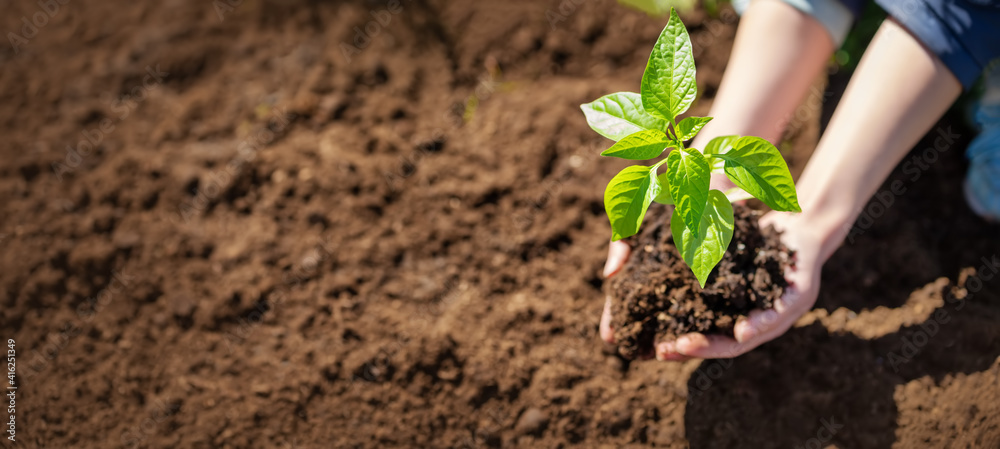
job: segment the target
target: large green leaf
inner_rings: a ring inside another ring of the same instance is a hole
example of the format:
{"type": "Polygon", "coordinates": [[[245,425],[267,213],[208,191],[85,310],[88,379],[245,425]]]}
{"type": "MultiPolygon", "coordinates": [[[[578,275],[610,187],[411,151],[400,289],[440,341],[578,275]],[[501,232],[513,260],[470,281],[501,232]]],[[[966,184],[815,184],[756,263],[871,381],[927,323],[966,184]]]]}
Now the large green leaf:
{"type": "Polygon", "coordinates": [[[696,98],[697,88],[695,77],[696,72],[690,39],[686,28],[673,8],[668,23],[661,33],[651,53],[641,81],[640,93],[645,110],[652,115],[670,121],[687,110],[696,98]]]}
{"type": "Polygon", "coordinates": [[[697,234],[701,217],[705,209],[709,191],[711,167],[708,160],[696,150],[688,149],[671,152],[667,159],[667,168],[666,172],[670,193],[676,205],[675,211],[679,214],[685,224],[697,234]]]}
{"type": "Polygon", "coordinates": [[[692,117],[687,117],[677,123],[676,131],[678,135],[678,139],[682,141],[686,141],[694,138],[697,134],[713,117],[698,117],[690,116],[692,117]]]}
{"type": "Polygon", "coordinates": [[[654,181],[655,171],[652,167],[644,166],[630,166],[618,173],[609,183],[606,189],[604,199],[605,208],[608,215],[612,229],[612,240],[616,241],[636,234],[651,202],[659,193],[659,184],[654,181]]]}
{"type": "Polygon", "coordinates": [[[780,153],[770,142],[758,137],[746,136],[734,141],[732,150],[716,156],[725,160],[724,171],[733,183],[760,200],[775,210],[801,212],[794,183],[786,163],[780,153]]]}
{"type": "Polygon", "coordinates": [[[601,153],[602,156],[611,156],[631,160],[645,160],[657,157],[664,151],[671,142],[663,130],[645,130],[634,133],[620,140],[610,148],[601,153]]]}
{"type": "Polygon", "coordinates": [[[666,205],[673,205],[674,203],[670,193],[669,186],[669,181],[667,178],[665,173],[656,176],[656,180],[659,185],[659,193],[654,199],[655,202],[666,205]]]}
{"type": "Polygon", "coordinates": [[[651,116],[644,110],[640,94],[629,92],[619,92],[602,97],[590,103],[580,105],[591,128],[603,136],[616,141],[636,132],[649,129],[657,129],[662,130],[666,128],[666,122],[662,119],[651,116]]]}
{"type": "Polygon", "coordinates": [[[689,266],[703,288],[712,270],[722,259],[732,239],[734,230],[734,212],[731,204],[724,194],[718,190],[711,190],[708,195],[707,206],[699,221],[698,234],[687,227],[679,216],[676,208],[671,219],[671,230],[675,245],[684,260],[689,266]]]}

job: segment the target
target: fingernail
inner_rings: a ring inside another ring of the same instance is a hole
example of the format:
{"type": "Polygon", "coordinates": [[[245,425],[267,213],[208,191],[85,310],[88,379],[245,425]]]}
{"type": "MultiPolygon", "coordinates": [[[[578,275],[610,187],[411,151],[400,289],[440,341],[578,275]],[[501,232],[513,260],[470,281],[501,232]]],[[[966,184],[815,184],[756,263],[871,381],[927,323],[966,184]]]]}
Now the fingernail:
{"type": "Polygon", "coordinates": [[[610,276],[613,272],[612,266],[617,265],[617,257],[609,257],[604,268],[603,272],[603,276],[606,278],[610,276]]]}
{"type": "Polygon", "coordinates": [[[676,340],[675,344],[675,348],[677,352],[684,354],[685,352],[683,348],[688,348],[692,343],[690,337],[684,336],[676,340]]]}

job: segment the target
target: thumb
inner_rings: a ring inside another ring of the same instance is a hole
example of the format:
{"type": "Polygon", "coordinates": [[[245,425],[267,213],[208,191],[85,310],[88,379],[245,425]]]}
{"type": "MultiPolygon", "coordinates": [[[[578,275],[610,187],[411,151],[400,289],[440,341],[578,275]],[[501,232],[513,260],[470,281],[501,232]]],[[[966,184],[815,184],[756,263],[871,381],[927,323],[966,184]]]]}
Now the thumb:
{"type": "Polygon", "coordinates": [[[623,267],[629,256],[631,249],[629,245],[622,241],[612,241],[609,245],[609,253],[603,273],[605,278],[609,277],[617,273],[623,267]]]}

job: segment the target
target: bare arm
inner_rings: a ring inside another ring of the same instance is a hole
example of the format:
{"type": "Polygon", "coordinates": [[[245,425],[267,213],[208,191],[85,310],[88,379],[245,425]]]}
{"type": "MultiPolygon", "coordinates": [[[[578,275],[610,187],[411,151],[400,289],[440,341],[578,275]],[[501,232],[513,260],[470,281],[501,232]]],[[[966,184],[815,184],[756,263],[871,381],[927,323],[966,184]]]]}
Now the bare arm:
{"type": "Polygon", "coordinates": [[[748,320],[737,325],[736,340],[693,333],[676,341],[676,352],[689,356],[712,358],[739,355],[782,334],[814,304],[818,293],[820,268],[842,242],[861,209],[897,164],[941,116],[960,94],[961,86],[957,78],[907,31],[894,21],[886,20],[866,52],[813,156],[799,181],[798,190],[803,212],[799,214],[771,213],[762,220],[785,230],[783,237],[787,244],[797,250],[797,269],[787,275],[793,286],[772,311],[755,311],[748,320]]]}
{"type": "Polygon", "coordinates": [[[779,0],[755,0],[741,19],[731,56],[709,115],[714,117],[694,140],[693,147],[702,148],[713,138],[722,135],[749,135],[761,137],[775,144],[781,139],[785,119],[793,113],[805,97],[811,84],[823,70],[834,49],[833,41],[821,23],[812,17],[779,0]]]}

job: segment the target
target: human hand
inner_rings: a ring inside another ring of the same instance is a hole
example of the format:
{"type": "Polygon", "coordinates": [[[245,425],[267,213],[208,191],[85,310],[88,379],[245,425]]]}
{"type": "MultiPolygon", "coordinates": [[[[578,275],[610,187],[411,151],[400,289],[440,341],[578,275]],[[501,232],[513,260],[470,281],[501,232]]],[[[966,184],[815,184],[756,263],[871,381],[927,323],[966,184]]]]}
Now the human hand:
{"type": "MultiPolygon", "coordinates": [[[[623,241],[611,241],[609,245],[609,252],[603,274],[606,280],[621,270],[630,255],[631,247],[623,241]]],[[[599,329],[600,338],[609,344],[614,344],[614,334],[611,325],[611,297],[606,295],[606,301],[600,322],[599,329]]]]}
{"type": "MultiPolygon", "coordinates": [[[[761,226],[774,225],[776,229],[783,232],[781,237],[786,246],[795,252],[795,266],[785,271],[789,286],[784,295],[775,304],[774,309],[752,311],[747,319],[740,320],[736,325],[734,331],[735,338],[697,333],[686,334],[674,341],[656,343],[655,352],[657,360],[682,361],[693,357],[702,358],[731,358],[747,352],[783,334],[807,311],[813,306],[818,295],[821,266],[821,243],[801,221],[801,215],[782,212],[770,212],[760,219],[761,226]]],[[[612,242],[604,273],[606,277],[616,274],[625,263],[630,252],[628,245],[621,242],[612,242]]],[[[600,326],[601,339],[609,343],[614,343],[614,334],[611,325],[610,296],[606,302],[600,326]]]]}
{"type": "MultiPolygon", "coordinates": [[[[607,279],[617,273],[623,268],[629,257],[631,252],[631,248],[628,243],[621,241],[611,241],[609,245],[609,251],[605,267],[603,271],[603,276],[607,279]]],[[[614,334],[611,324],[612,319],[611,308],[612,300],[610,296],[606,296],[606,301],[600,322],[599,329],[599,335],[607,344],[612,345],[615,343],[614,334]]],[[[711,182],[710,187],[724,192],[736,186],[729,180],[727,176],[714,173],[711,176],[711,182]]],[[[684,360],[690,358],[679,354],[673,354],[669,360],[684,360]]],[[[738,204],[745,203],[745,201],[740,201],[733,204],[738,204]]]]}

